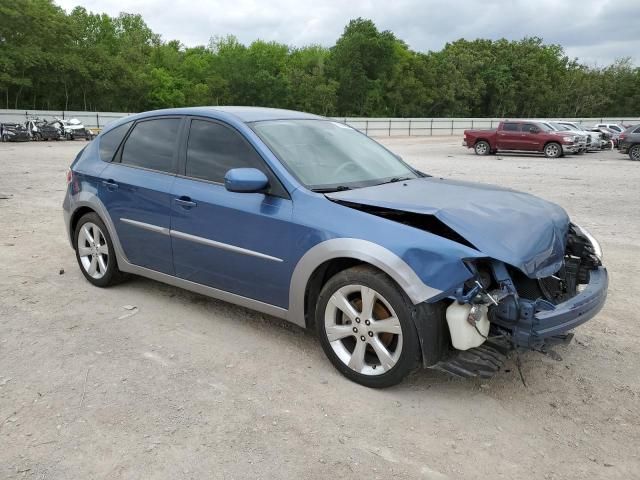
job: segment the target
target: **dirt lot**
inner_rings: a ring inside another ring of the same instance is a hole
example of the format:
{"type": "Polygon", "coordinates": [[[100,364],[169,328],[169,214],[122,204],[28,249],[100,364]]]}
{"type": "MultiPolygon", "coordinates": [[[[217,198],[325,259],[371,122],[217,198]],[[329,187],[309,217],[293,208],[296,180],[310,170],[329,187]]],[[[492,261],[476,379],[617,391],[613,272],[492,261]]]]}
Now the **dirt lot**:
{"type": "Polygon", "coordinates": [[[555,160],[517,156],[477,157],[461,147],[459,138],[419,139],[414,137],[381,140],[413,164],[435,175],[500,184],[534,193],[565,206],[575,221],[586,226],[601,240],[612,279],[608,303],[600,315],[577,330],[575,343],[558,349],[562,362],[532,352],[523,356],[523,371],[528,387],[522,385],[512,360],[505,371],[489,381],[459,381],[431,371],[419,371],[398,387],[381,391],[368,390],[344,379],[331,367],[312,334],[247,310],[138,277],[111,290],[91,287],[81,275],[63,228],[61,208],[67,166],[85,142],[0,144],[0,453],[0,478],[41,479],[374,478],[530,478],[535,479],[640,478],[640,267],[640,165],[613,151],[555,160]]]}

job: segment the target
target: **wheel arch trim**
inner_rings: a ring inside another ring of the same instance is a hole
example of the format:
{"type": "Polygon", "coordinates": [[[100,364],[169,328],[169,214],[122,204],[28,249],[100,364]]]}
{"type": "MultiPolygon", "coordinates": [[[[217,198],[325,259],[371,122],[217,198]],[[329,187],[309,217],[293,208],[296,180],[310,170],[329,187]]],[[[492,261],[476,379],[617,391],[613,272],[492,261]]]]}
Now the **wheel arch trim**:
{"type": "Polygon", "coordinates": [[[81,191],[73,201],[73,208],[66,220],[68,233],[73,247],[73,232],[71,230],[71,222],[76,212],[81,208],[86,207],[96,212],[100,218],[106,225],[109,235],[113,243],[118,264],[123,260],[128,263],[129,262],[119,240],[117,232],[110,216],[106,208],[98,196],[91,192],[85,191],[81,191]]]}
{"type": "Polygon", "coordinates": [[[305,328],[305,298],[306,290],[309,280],[316,269],[324,263],[330,260],[340,258],[352,258],[372,265],[389,275],[403,290],[414,304],[419,304],[442,293],[441,291],[423,283],[412,268],[398,256],[384,247],[366,240],[351,238],[334,238],[320,243],[308,250],[297,263],[291,277],[289,295],[289,307],[287,315],[287,320],[305,328]]]}

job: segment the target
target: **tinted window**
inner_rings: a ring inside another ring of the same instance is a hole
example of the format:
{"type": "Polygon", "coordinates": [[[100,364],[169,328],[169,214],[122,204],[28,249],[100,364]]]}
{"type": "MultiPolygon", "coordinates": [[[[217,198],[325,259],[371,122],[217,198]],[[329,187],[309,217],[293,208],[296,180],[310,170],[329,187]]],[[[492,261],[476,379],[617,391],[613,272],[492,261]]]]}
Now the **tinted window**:
{"type": "Polygon", "coordinates": [[[503,130],[508,131],[518,131],[519,129],[519,125],[515,123],[507,123],[503,124],[503,130]]]}
{"type": "Polygon", "coordinates": [[[521,125],[521,129],[523,132],[530,133],[530,132],[532,128],[540,130],[539,129],[535,124],[530,124],[526,123],[528,124],[523,124],[521,125]]]}
{"type": "Polygon", "coordinates": [[[125,142],[122,154],[122,163],[160,171],[175,172],[175,153],[181,119],[171,118],[164,118],[139,122],[134,127],[131,133],[125,142]]]}
{"type": "Polygon", "coordinates": [[[101,136],[100,141],[99,150],[101,159],[106,162],[111,162],[115,153],[131,125],[131,123],[129,122],[114,128],[101,136]]]}
{"type": "Polygon", "coordinates": [[[187,176],[211,181],[224,184],[224,176],[231,168],[256,168],[262,171],[271,179],[270,173],[264,164],[263,160],[238,132],[230,128],[216,123],[199,120],[192,120],[187,147],[186,172],[187,176]]]}

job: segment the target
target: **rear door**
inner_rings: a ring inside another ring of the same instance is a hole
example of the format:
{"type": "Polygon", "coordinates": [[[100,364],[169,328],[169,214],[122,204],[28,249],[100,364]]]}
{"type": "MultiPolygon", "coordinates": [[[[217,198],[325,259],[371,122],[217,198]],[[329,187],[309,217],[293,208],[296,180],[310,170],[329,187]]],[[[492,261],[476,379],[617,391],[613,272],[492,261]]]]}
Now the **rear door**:
{"type": "Polygon", "coordinates": [[[501,150],[517,150],[522,149],[520,145],[520,131],[519,124],[515,122],[504,122],[501,129],[498,130],[496,136],[497,148],[501,150]]]}
{"type": "Polygon", "coordinates": [[[194,118],[189,120],[190,126],[178,177],[173,187],[172,204],[171,234],[176,275],[181,278],[277,306],[287,307],[292,265],[288,259],[291,246],[291,229],[292,203],[287,192],[262,158],[242,134],[229,125],[209,119],[194,118]],[[269,179],[269,190],[259,193],[240,193],[227,191],[224,185],[224,176],[231,168],[248,168],[260,169],[269,179]]]}
{"type": "Polygon", "coordinates": [[[170,236],[171,192],[177,170],[179,137],[183,121],[182,117],[156,117],[139,121],[134,125],[113,159],[102,175],[103,180],[100,186],[100,196],[112,220],[125,253],[130,263],[168,274],[174,274],[170,236]]]}

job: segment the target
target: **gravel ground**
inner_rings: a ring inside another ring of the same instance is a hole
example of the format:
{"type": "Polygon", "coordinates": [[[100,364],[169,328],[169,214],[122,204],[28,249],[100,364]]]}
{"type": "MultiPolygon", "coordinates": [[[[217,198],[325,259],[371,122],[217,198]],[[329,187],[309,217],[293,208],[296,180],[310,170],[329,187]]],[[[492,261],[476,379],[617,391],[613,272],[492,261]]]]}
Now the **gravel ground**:
{"type": "Polygon", "coordinates": [[[561,362],[534,352],[522,356],[525,388],[512,362],[491,381],[460,381],[432,371],[419,371],[397,387],[377,392],[349,382],[334,370],[311,333],[247,310],[138,277],[111,289],[92,288],[82,277],[64,231],[61,208],[67,166],[85,142],[0,144],[0,434],[0,478],[56,479],[349,478],[530,478],[535,479],[640,478],[640,355],[638,327],[640,304],[640,228],[639,203],[640,165],[613,151],[551,160],[536,156],[476,156],[460,146],[460,138],[409,138],[381,139],[412,164],[435,175],[499,184],[534,193],[565,206],[575,221],[590,229],[602,242],[611,280],[608,304],[596,318],[578,329],[573,344],[557,348],[561,362]]]}

